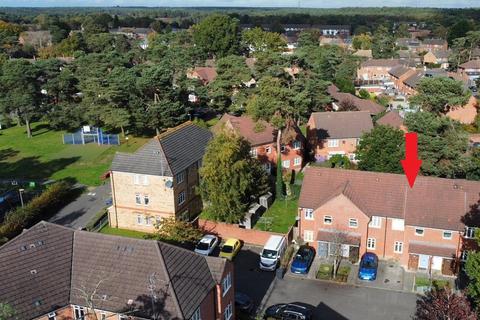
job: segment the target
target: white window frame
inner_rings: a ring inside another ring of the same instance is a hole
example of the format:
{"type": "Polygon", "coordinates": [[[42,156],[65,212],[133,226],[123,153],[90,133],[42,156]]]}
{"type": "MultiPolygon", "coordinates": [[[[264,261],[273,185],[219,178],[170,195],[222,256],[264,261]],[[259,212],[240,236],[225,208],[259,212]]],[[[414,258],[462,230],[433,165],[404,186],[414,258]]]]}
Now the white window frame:
{"type": "Polygon", "coordinates": [[[282,167],[285,168],[289,168],[290,166],[290,160],[283,160],[282,163],[282,167]]]}
{"type": "Polygon", "coordinates": [[[143,221],[143,216],[139,214],[137,214],[137,224],[141,225],[143,221]]]}
{"type": "Polygon", "coordinates": [[[349,218],[349,228],[358,228],[358,219],[356,218],[349,218]],[[353,226],[352,224],[353,221],[353,226]]]}
{"type": "Polygon", "coordinates": [[[374,238],[368,238],[367,241],[367,249],[371,250],[375,250],[376,248],[376,239],[374,238]]]}
{"type": "Polygon", "coordinates": [[[297,150],[301,149],[301,145],[302,145],[300,141],[296,140],[294,140],[292,144],[293,145],[293,149],[296,150],[297,150]]]}
{"type": "Polygon", "coordinates": [[[280,148],[280,152],[282,153],[286,151],[286,146],[282,144],[280,148]]]}
{"type": "Polygon", "coordinates": [[[373,216],[372,215],[371,220],[369,223],[369,227],[372,228],[381,228],[382,222],[382,217],[377,216],[373,216]]]}
{"type": "Polygon", "coordinates": [[[107,317],[105,312],[101,312],[100,315],[100,320],[106,320],[107,317]]]}
{"type": "Polygon", "coordinates": [[[186,199],[186,196],[185,191],[183,191],[179,193],[178,198],[178,205],[183,205],[181,204],[185,203],[186,199]]]}
{"type": "Polygon", "coordinates": [[[304,214],[305,220],[314,220],[314,213],[313,215],[314,210],[309,208],[305,208],[307,209],[304,209],[304,214]]]}
{"type": "Polygon", "coordinates": [[[334,148],[339,147],[339,139],[328,139],[327,142],[327,146],[330,148],[334,148]]]}
{"type": "Polygon", "coordinates": [[[421,227],[415,227],[414,232],[415,236],[419,236],[423,237],[425,234],[425,229],[421,227]],[[421,231],[420,235],[417,231],[418,231],[421,230],[421,231]]]}
{"type": "Polygon", "coordinates": [[[147,215],[146,217],[145,215],[145,225],[149,226],[151,225],[151,221],[152,217],[147,215]]]}
{"type": "Polygon", "coordinates": [[[147,206],[150,204],[150,200],[149,195],[143,195],[144,205],[147,206]]]}
{"type": "Polygon", "coordinates": [[[251,147],[250,154],[253,158],[257,158],[258,155],[257,148],[253,147],[252,149],[251,147]]]}
{"type": "Polygon", "coordinates": [[[302,158],[301,157],[298,157],[294,158],[294,166],[298,166],[301,165],[302,161],[302,158]]]}
{"type": "Polygon", "coordinates": [[[399,254],[403,253],[403,242],[401,241],[395,241],[394,246],[394,253],[398,253],[399,254]]]}
{"type": "Polygon", "coordinates": [[[56,312],[49,312],[47,316],[48,320],[56,320],[56,312]]]}
{"type": "Polygon", "coordinates": [[[475,238],[476,228],[474,227],[469,227],[467,226],[465,227],[464,238],[471,239],[475,238]]]}
{"type": "Polygon", "coordinates": [[[133,178],[134,182],[134,185],[140,185],[140,175],[138,174],[134,174],[133,178]]]}
{"type": "Polygon", "coordinates": [[[225,296],[230,289],[232,285],[231,273],[229,272],[222,280],[222,296],[225,296]]]}
{"type": "Polygon", "coordinates": [[[201,320],[201,312],[200,307],[196,309],[192,317],[191,316],[191,320],[201,320]]]}
{"type": "Polygon", "coordinates": [[[265,152],[268,154],[272,153],[271,152],[271,148],[272,147],[269,146],[265,147],[265,152]]]}
{"type": "Polygon", "coordinates": [[[442,239],[449,240],[451,240],[453,237],[453,231],[447,230],[443,230],[442,235],[442,239]],[[445,234],[448,233],[451,235],[448,237],[446,237],[445,234]]]}
{"type": "Polygon", "coordinates": [[[392,218],[391,221],[391,226],[392,230],[399,231],[404,231],[405,227],[404,220],[402,219],[398,219],[392,218]]]}
{"type": "Polygon", "coordinates": [[[185,179],[185,171],[182,171],[178,173],[177,172],[176,179],[177,184],[181,184],[185,179]]]}
{"type": "Polygon", "coordinates": [[[304,232],[303,237],[305,242],[313,242],[314,240],[314,232],[310,230],[304,230],[304,232]]]}
{"type": "Polygon", "coordinates": [[[230,302],[227,306],[224,311],[224,319],[226,320],[230,320],[232,317],[233,313],[232,302],[230,302]]]}
{"type": "Polygon", "coordinates": [[[149,176],[147,175],[143,175],[143,180],[142,178],[143,185],[147,186],[148,184],[149,186],[149,176]]]}
{"type": "Polygon", "coordinates": [[[327,225],[331,225],[333,222],[333,217],[329,215],[324,215],[323,219],[323,223],[327,225]],[[330,220],[330,222],[325,221],[327,220],[330,220]]]}
{"type": "Polygon", "coordinates": [[[466,250],[462,250],[464,251],[461,251],[460,257],[460,261],[464,262],[467,261],[468,255],[468,251],[466,250]]]}
{"type": "Polygon", "coordinates": [[[74,308],[74,319],[77,320],[84,320],[86,315],[84,307],[79,306],[75,305],[74,308]],[[78,318],[77,316],[77,312],[78,312],[80,316],[78,318]]]}
{"type": "Polygon", "coordinates": [[[137,205],[141,205],[142,204],[141,195],[142,194],[136,193],[135,196],[135,202],[137,205]]]}

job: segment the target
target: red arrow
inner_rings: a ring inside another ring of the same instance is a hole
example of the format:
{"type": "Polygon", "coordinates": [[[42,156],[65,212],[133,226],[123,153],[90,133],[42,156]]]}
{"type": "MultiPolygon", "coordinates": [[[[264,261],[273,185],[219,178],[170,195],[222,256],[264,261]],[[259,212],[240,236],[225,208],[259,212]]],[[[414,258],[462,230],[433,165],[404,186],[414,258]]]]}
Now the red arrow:
{"type": "Polygon", "coordinates": [[[402,166],[408,181],[411,188],[413,188],[415,181],[422,163],[422,160],[418,159],[418,147],[417,149],[418,140],[417,133],[413,132],[405,133],[405,144],[406,142],[405,151],[405,160],[401,160],[402,166]]]}

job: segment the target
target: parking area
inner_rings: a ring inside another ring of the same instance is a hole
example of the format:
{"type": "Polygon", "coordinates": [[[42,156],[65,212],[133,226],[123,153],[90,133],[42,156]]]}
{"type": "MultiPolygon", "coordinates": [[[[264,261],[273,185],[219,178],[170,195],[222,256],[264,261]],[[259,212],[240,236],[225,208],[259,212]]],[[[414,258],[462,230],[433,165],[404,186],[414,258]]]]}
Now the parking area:
{"type": "Polygon", "coordinates": [[[378,266],[377,276],[376,280],[372,281],[366,281],[358,279],[358,271],[359,265],[352,265],[350,274],[348,279],[348,283],[353,285],[370,287],[382,289],[404,291],[410,291],[413,286],[413,277],[406,276],[404,269],[398,265],[392,262],[380,260],[378,266]]]}

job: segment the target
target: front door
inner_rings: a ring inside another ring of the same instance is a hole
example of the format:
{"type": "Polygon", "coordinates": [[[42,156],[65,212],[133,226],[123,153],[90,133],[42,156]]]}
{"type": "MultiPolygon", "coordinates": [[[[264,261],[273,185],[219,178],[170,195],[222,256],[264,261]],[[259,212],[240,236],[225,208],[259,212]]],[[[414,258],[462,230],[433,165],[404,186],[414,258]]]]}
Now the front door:
{"type": "Polygon", "coordinates": [[[442,269],[442,265],[443,259],[442,257],[438,257],[434,256],[432,260],[432,270],[440,270],[442,269]]]}
{"type": "Polygon", "coordinates": [[[350,246],[348,245],[346,245],[342,244],[341,247],[341,256],[347,258],[349,257],[350,246]]]}
{"type": "Polygon", "coordinates": [[[430,256],[426,255],[419,255],[419,261],[418,268],[421,269],[428,269],[429,265],[429,262],[430,256]]]}
{"type": "Polygon", "coordinates": [[[321,257],[326,258],[328,255],[328,244],[327,242],[323,242],[319,241],[318,244],[318,255],[321,257]]]}

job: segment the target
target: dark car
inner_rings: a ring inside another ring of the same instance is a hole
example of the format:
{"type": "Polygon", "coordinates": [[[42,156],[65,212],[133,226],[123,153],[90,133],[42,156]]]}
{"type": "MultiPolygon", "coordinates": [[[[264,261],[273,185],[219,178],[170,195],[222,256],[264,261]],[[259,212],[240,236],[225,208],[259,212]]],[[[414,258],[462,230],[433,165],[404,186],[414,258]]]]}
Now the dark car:
{"type": "Polygon", "coordinates": [[[273,305],[267,308],[265,312],[264,318],[268,320],[268,319],[291,320],[295,319],[296,320],[312,320],[312,309],[313,308],[294,303],[288,304],[279,304],[273,305]]]}
{"type": "Polygon", "coordinates": [[[254,304],[252,299],[247,295],[241,292],[235,292],[235,307],[237,311],[240,311],[245,313],[248,314],[252,313],[254,310],[254,304]]]}
{"type": "Polygon", "coordinates": [[[304,274],[308,273],[308,270],[315,256],[315,252],[314,248],[311,247],[306,245],[302,245],[298,250],[295,256],[291,265],[291,272],[294,273],[300,274],[304,274]]]}
{"type": "Polygon", "coordinates": [[[364,280],[368,280],[372,281],[376,279],[377,275],[378,263],[378,256],[373,253],[367,252],[362,256],[359,267],[358,275],[359,279],[364,280]]]}

